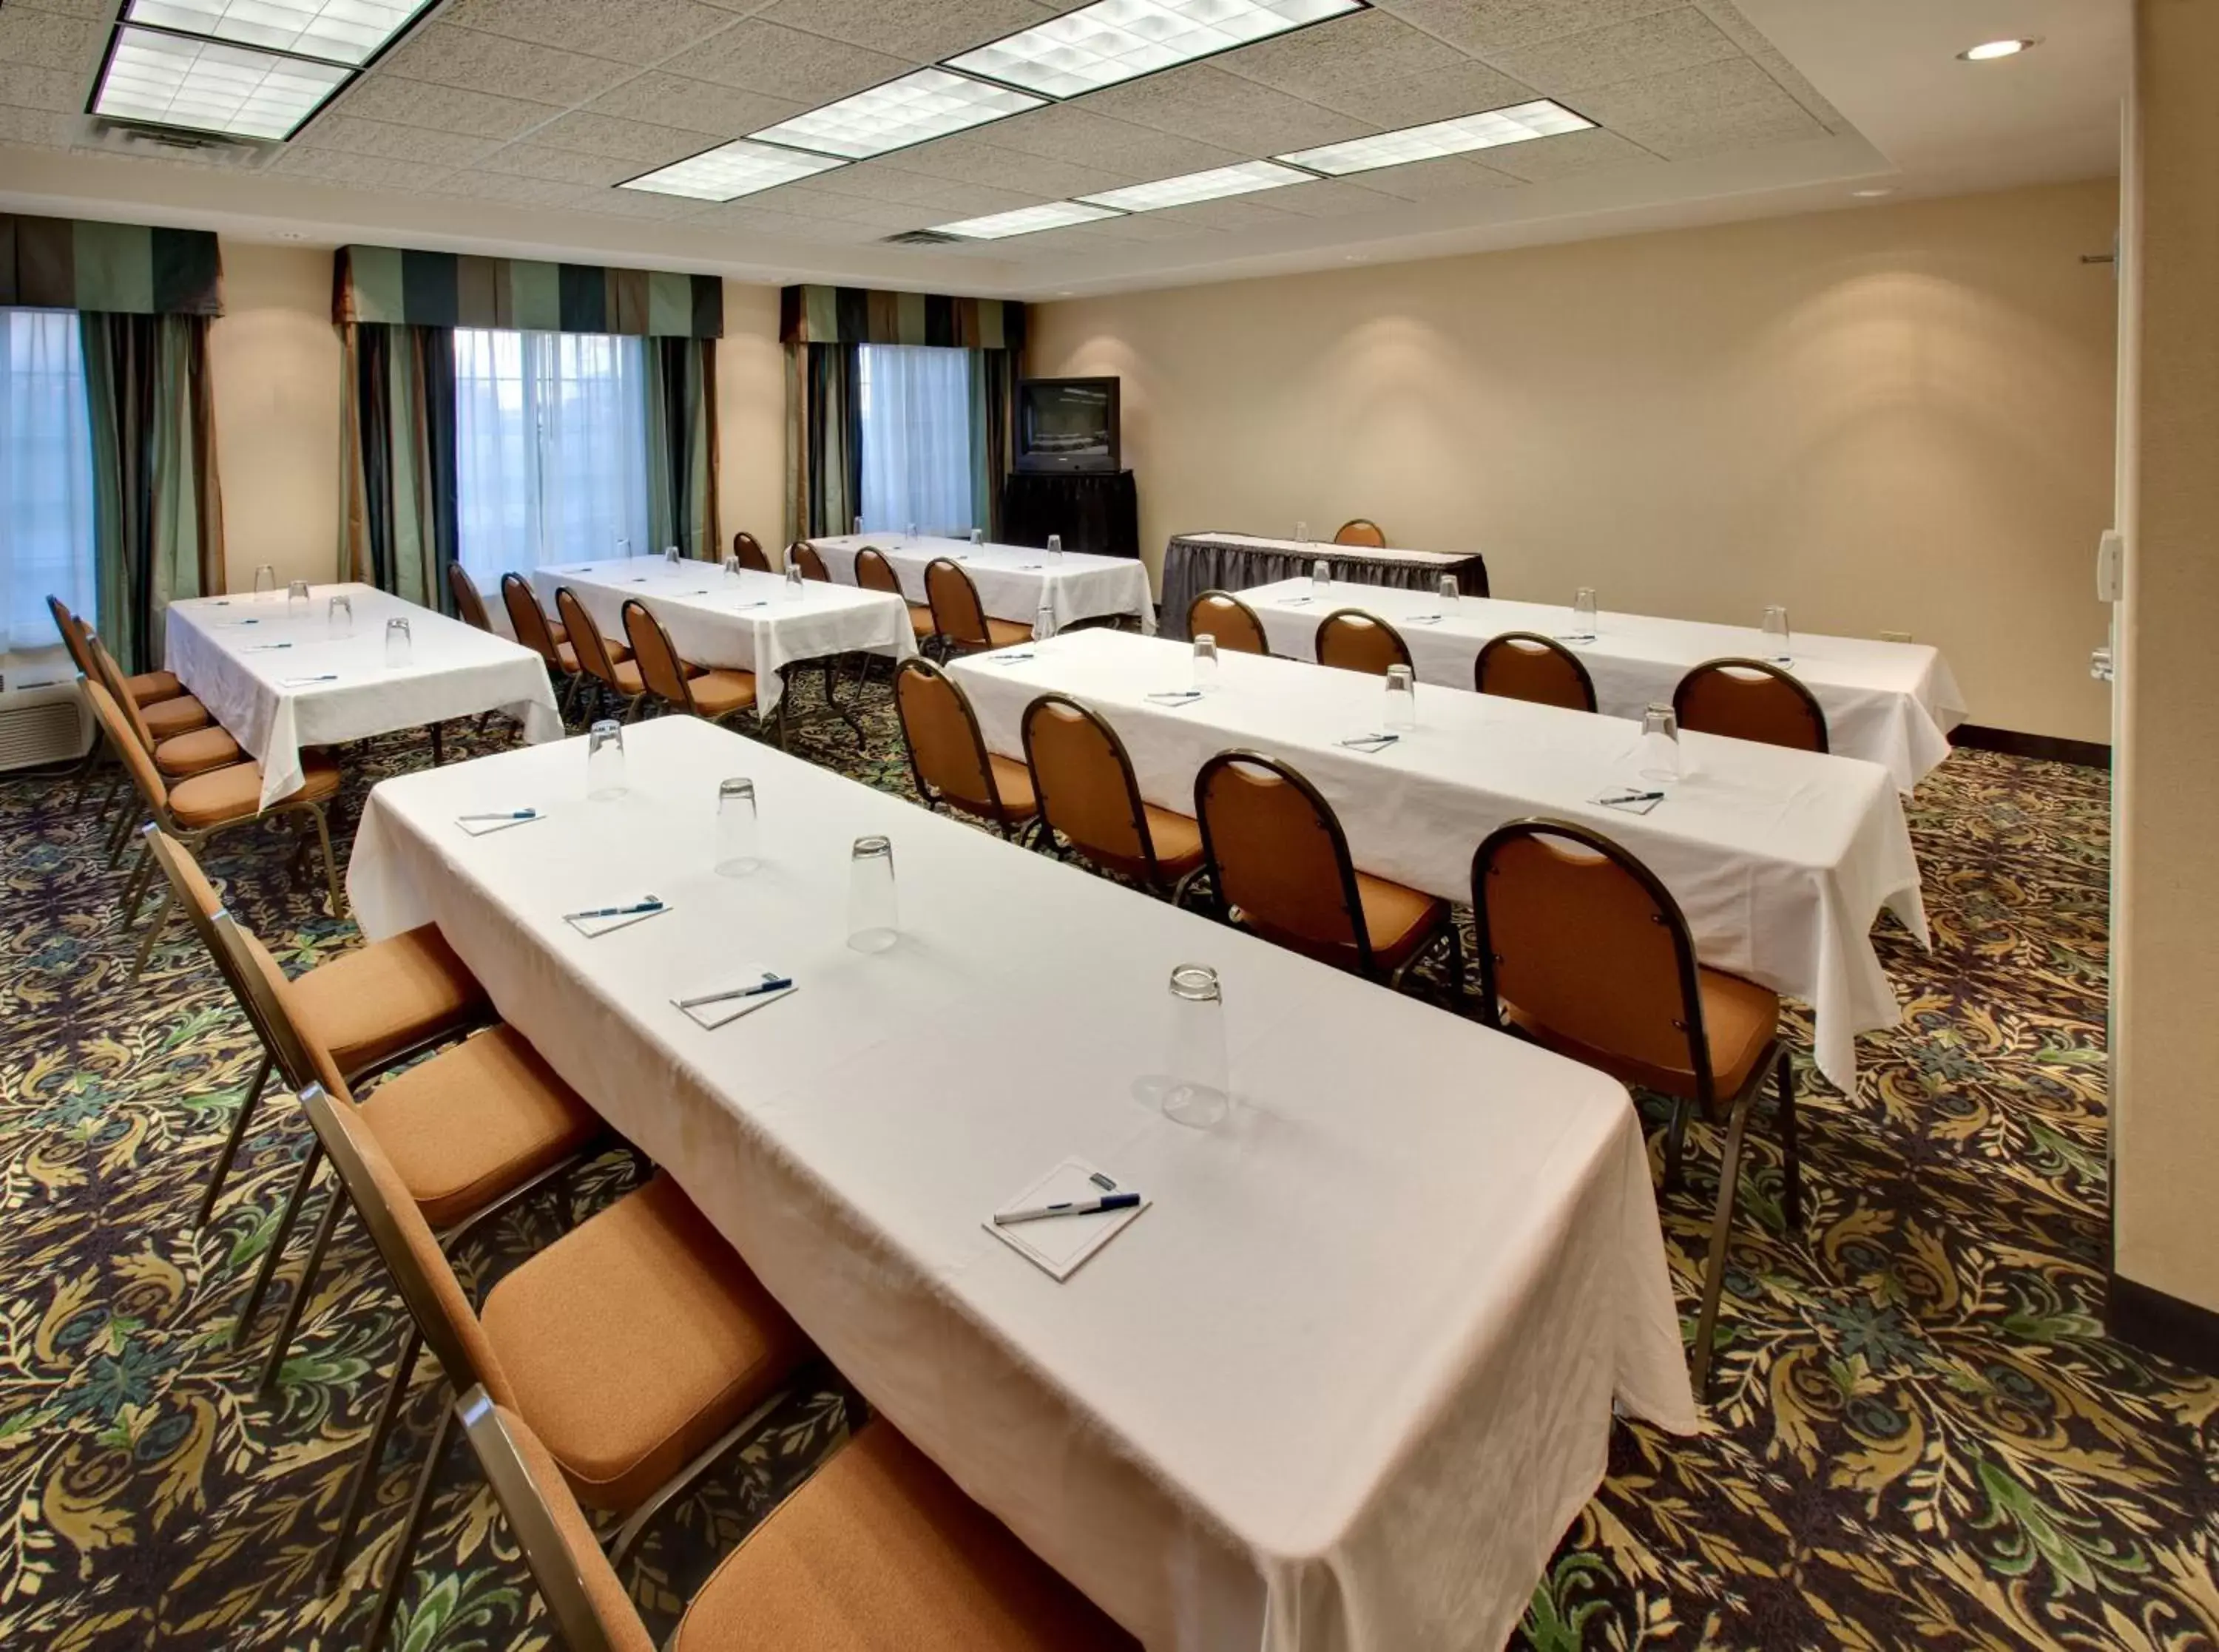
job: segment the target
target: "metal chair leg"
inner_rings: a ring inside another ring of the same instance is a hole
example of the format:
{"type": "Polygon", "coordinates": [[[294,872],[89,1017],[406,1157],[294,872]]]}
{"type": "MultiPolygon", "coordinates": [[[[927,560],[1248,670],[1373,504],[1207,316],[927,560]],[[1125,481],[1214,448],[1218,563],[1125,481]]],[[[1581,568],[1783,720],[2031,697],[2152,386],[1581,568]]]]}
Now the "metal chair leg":
{"type": "Polygon", "coordinates": [[[324,1574],[326,1590],[336,1585],[344,1571],[346,1556],[377,1475],[377,1471],[394,1425],[404,1405],[411,1376],[422,1345],[420,1329],[412,1322],[381,1407],[373,1434],[351,1481],[348,1495],[324,1574]]]}
{"type": "Polygon", "coordinates": [[[243,1346],[285,1248],[306,1196],[323,1158],[320,1141],[312,1141],[289,1194],[277,1233],[273,1235],[246,1302],[235,1326],[231,1344],[233,1350],[243,1346]]]}
{"type": "Polygon", "coordinates": [[[440,1406],[440,1419],[420,1473],[389,1574],[381,1593],[364,1645],[364,1652],[379,1652],[398,1606],[420,1537],[437,1475],[445,1456],[454,1419],[452,1406],[440,1406]]]}
{"type": "Polygon", "coordinates": [[[243,1093],[231,1129],[214,1165],[194,1221],[196,1230],[204,1228],[209,1220],[221,1189],[258,1108],[272,1069],[272,1059],[265,1048],[251,1084],[243,1093]]]}
{"type": "Polygon", "coordinates": [[[155,865],[150,851],[142,839],[140,854],[128,876],[123,894],[124,927],[127,929],[137,922],[140,912],[155,872],[155,865]]]}
{"type": "Polygon", "coordinates": [[[432,762],[435,767],[442,765],[444,761],[443,724],[436,720],[429,725],[432,762]]]}
{"type": "Polygon", "coordinates": [[[1789,1229],[1799,1228],[1802,1222],[1802,1190],[1795,1089],[1792,1058],[1787,1050],[1781,1049],[1775,1076],[1782,1133],[1785,1180],[1783,1211],[1789,1229]]]}
{"type": "Polygon", "coordinates": [[[1675,1101],[1673,1115],[1666,1136],[1663,1174],[1661,1185],[1663,1191],[1675,1191],[1681,1183],[1685,1134],[1693,1104],[1685,1098],[1675,1101]]]}
{"type": "Polygon", "coordinates": [[[267,1394],[274,1386],[291,1342],[297,1331],[323,1258],[341,1216],[349,1207],[343,1187],[335,1181],[317,1228],[305,1266],[277,1326],[256,1384],[258,1393],[267,1394]]]}
{"type": "Polygon", "coordinates": [[[1748,1115],[1756,1091],[1751,1086],[1737,1102],[1731,1113],[1720,1170],[1720,1183],[1711,1233],[1702,1297],[1696,1332],[1692,1380],[1698,1399],[1707,1403],[1709,1375],[1731,1220],[1737,1202],[1739,1164],[1748,1115]]]}
{"type": "MultiPolygon", "coordinates": [[[[142,978],[155,945],[177,910],[174,889],[165,889],[162,902],[154,916],[145,930],[135,956],[130,979],[134,984],[142,978]]],[[[134,916],[139,901],[135,897],[131,907],[134,916]]]]}
{"type": "Polygon", "coordinates": [[[326,813],[320,804],[308,809],[316,829],[325,868],[330,914],[335,920],[343,919],[346,914],[345,904],[338,876],[335,858],[326,813]]]}

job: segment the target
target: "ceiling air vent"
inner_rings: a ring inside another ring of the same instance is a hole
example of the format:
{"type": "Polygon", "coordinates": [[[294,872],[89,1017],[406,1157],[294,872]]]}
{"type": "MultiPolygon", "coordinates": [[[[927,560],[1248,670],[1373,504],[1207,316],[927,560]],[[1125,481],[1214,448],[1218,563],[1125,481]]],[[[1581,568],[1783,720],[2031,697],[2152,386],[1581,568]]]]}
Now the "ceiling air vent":
{"type": "Polygon", "coordinates": [[[283,150],[283,145],[185,129],[96,120],[94,137],[86,146],[105,152],[229,167],[256,168],[283,150]]]}
{"type": "Polygon", "coordinates": [[[893,245],[933,246],[962,243],[966,238],[928,229],[917,229],[902,232],[882,238],[885,243],[893,245]]]}

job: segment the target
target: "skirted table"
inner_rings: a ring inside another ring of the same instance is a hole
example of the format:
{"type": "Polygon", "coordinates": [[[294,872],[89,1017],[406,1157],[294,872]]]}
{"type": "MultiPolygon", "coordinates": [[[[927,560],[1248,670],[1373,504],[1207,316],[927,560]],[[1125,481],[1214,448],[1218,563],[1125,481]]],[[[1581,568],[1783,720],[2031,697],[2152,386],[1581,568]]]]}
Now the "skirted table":
{"type": "Polygon", "coordinates": [[[1435,591],[1443,574],[1457,576],[1464,595],[1489,595],[1485,562],[1480,553],[1443,553],[1401,549],[1381,549],[1210,531],[1174,536],[1168,543],[1163,564],[1160,630],[1166,637],[1186,637],[1186,615],[1194,598],[1209,590],[1240,591],[1308,574],[1316,558],[1327,558],[1338,581],[1435,591]]]}

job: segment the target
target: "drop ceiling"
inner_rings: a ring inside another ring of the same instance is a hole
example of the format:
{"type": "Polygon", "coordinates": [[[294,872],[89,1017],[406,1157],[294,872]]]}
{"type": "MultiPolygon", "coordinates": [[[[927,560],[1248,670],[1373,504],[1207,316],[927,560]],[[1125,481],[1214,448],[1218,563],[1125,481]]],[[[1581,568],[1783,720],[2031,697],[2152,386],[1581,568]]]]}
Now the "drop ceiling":
{"type": "Polygon", "coordinates": [[[110,39],[118,0],[5,0],[0,6],[0,207],[208,227],[247,238],[378,242],[712,271],[764,281],[819,280],[1041,298],[1404,258],[1839,206],[1874,188],[1903,198],[2111,172],[2128,54],[2122,0],[1386,0],[1285,34],[722,203],[618,187],[629,180],[1077,9],[1057,0],[444,0],[282,146],[172,151],[128,138],[84,113],[110,39]],[[1554,99],[1595,123],[1591,131],[990,240],[917,248],[887,239],[1542,99],[1554,99]],[[2038,36],[2038,49],[1996,64],[1964,64],[1955,54],[1982,39],[2038,36]]]}

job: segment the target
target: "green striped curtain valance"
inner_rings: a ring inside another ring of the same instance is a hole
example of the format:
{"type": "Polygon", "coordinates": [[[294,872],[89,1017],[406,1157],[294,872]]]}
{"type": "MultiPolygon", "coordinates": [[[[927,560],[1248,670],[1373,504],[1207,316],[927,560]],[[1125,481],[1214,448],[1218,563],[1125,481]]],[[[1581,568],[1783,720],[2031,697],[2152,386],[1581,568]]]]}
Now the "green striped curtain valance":
{"type": "Polygon", "coordinates": [[[795,285],[781,289],[781,342],[791,345],[863,344],[936,345],[992,350],[1018,350],[1023,345],[1025,308],[1022,301],[908,293],[819,285],[795,285]]]}
{"type": "Polygon", "coordinates": [[[350,245],[337,251],[334,276],[335,322],[714,338],[724,333],[723,286],[721,277],[350,245]]]}
{"type": "Polygon", "coordinates": [[[221,315],[222,308],[220,255],[216,234],[210,232],[0,213],[0,305],[122,314],[221,315]]]}

